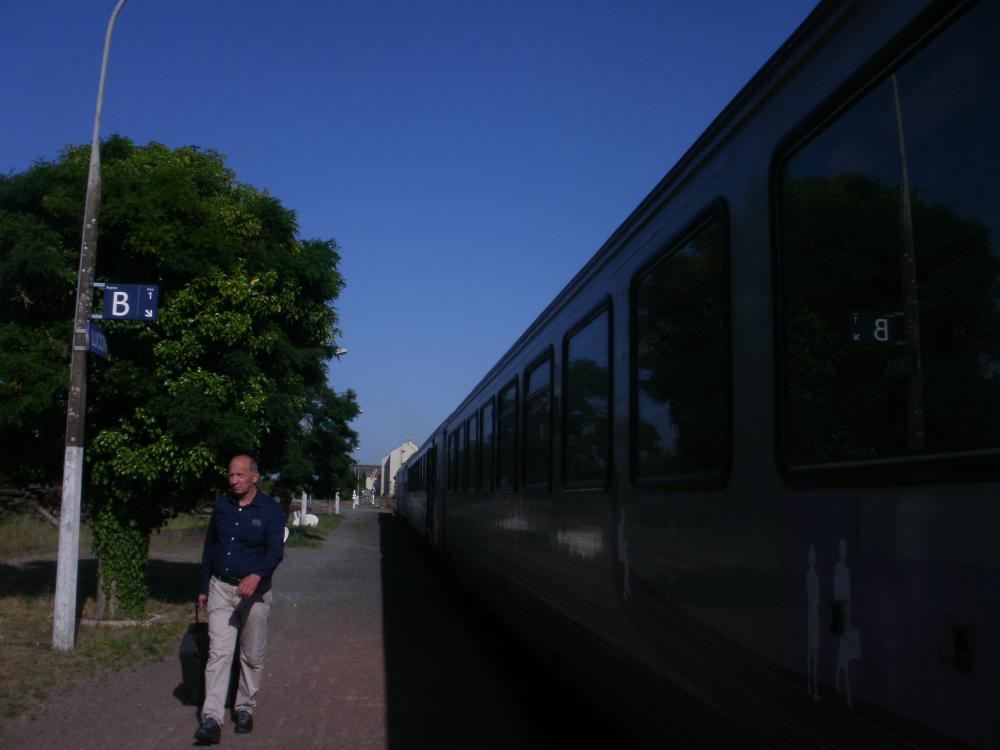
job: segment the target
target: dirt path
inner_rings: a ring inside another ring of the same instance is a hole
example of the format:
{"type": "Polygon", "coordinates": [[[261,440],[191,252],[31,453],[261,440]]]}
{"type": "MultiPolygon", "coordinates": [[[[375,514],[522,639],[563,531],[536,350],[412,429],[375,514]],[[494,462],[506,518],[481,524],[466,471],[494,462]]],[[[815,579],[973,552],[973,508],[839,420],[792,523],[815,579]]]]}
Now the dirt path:
{"type": "MultiPolygon", "coordinates": [[[[222,745],[261,748],[487,748],[558,747],[567,739],[552,722],[544,697],[532,694],[534,679],[518,674],[506,646],[479,636],[487,628],[445,594],[439,579],[431,574],[419,548],[402,533],[394,516],[371,509],[354,510],[320,549],[290,548],[275,576],[275,597],[264,680],[252,735],[234,735],[230,722],[223,728],[222,745]]],[[[0,748],[153,748],[190,746],[197,721],[195,708],[183,705],[174,694],[181,679],[177,658],[53,692],[45,715],[9,721],[0,731],[0,748]]]]}

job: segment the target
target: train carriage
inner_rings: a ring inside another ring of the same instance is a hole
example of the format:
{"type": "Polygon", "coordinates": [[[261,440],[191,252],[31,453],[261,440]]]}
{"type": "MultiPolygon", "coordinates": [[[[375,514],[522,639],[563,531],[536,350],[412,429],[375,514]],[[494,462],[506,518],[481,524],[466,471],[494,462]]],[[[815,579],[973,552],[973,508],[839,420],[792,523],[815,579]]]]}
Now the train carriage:
{"type": "Polygon", "coordinates": [[[706,711],[730,737],[786,748],[1000,747],[995,675],[1000,673],[1000,543],[1000,164],[998,57],[1000,2],[887,2],[823,2],[402,469],[399,512],[512,627],[597,704],[614,711],[637,746],[676,737],[684,715],[706,711]]]}

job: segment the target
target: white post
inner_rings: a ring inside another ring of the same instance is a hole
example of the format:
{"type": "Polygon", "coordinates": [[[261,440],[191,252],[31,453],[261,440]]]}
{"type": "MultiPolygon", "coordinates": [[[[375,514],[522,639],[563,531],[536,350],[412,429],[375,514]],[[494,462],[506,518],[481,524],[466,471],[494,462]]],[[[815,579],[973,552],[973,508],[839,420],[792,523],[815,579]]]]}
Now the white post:
{"type": "Polygon", "coordinates": [[[340,515],[340,494],[338,490],[335,495],[335,514],[340,515]]]}
{"type": "Polygon", "coordinates": [[[58,555],[53,616],[53,648],[62,651],[71,651],[75,644],[75,619],[79,554],[79,532],[84,458],[87,370],[85,337],[92,304],[94,267],[96,263],[97,239],[97,221],[100,199],[100,160],[99,127],[111,36],[115,20],[125,0],[118,0],[107,25],[104,45],[93,129],[82,235],[72,342],[70,384],[67,402],[67,421],[58,555]]]}
{"type": "Polygon", "coordinates": [[[75,621],[79,550],[79,528],[84,451],[82,447],[66,446],[65,451],[65,464],[61,510],[53,626],[53,648],[62,651],[72,650],[75,642],[75,621]]]}

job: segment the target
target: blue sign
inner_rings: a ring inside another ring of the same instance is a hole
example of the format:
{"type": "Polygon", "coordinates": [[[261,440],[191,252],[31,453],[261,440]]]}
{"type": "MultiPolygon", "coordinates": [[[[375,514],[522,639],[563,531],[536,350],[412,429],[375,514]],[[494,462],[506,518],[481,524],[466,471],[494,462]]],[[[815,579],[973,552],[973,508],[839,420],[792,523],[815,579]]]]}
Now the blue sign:
{"type": "Polygon", "coordinates": [[[89,351],[103,358],[108,358],[108,348],[106,335],[103,329],[92,321],[88,321],[88,326],[86,336],[86,346],[89,351]]]}
{"type": "Polygon", "coordinates": [[[158,286],[154,285],[115,284],[109,283],[104,286],[103,318],[107,319],[128,320],[141,320],[149,321],[157,319],[158,286]]]}

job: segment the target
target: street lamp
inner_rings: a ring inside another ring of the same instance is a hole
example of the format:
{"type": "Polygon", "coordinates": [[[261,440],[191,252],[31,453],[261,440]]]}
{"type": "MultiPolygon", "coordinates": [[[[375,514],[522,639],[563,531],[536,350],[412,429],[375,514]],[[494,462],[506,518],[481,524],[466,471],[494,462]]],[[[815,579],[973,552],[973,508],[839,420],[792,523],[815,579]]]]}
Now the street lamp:
{"type": "Polygon", "coordinates": [[[108,22],[104,44],[93,130],[78,276],[68,399],[58,559],[53,622],[53,648],[62,651],[73,650],[75,637],[75,610],[79,553],[79,531],[84,459],[84,436],[86,401],[87,361],[86,334],[92,307],[94,271],[97,245],[97,218],[100,201],[100,164],[99,125],[111,35],[115,20],[125,0],[118,0],[108,22]]]}

